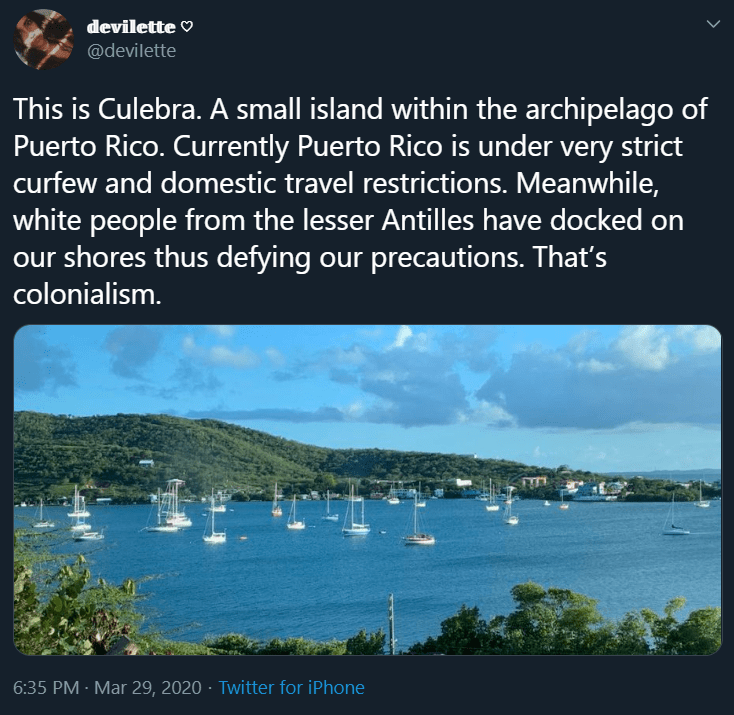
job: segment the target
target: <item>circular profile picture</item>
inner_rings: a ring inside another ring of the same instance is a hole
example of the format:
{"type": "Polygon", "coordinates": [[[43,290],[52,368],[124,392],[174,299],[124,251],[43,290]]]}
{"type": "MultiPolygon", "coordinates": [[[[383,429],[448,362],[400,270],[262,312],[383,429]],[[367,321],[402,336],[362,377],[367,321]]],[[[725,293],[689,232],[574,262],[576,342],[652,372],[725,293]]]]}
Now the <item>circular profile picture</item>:
{"type": "Polygon", "coordinates": [[[60,14],[54,11],[41,9],[30,12],[23,16],[18,22],[15,29],[13,39],[15,52],[21,61],[29,67],[40,70],[52,69],[64,63],[69,57],[73,49],[74,35],[70,23],[60,14]]]}

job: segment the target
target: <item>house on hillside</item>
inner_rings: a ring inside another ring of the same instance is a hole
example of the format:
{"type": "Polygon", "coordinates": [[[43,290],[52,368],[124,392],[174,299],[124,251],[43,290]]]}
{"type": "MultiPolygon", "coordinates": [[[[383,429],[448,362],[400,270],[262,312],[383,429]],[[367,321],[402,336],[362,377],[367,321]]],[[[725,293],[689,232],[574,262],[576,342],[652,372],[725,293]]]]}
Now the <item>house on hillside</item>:
{"type": "Polygon", "coordinates": [[[153,467],[154,465],[154,460],[152,459],[143,459],[139,460],[139,466],[144,467],[153,467]]]}
{"type": "Polygon", "coordinates": [[[545,486],[547,481],[547,477],[541,475],[534,477],[522,477],[522,486],[528,488],[536,488],[540,486],[545,486]]]}

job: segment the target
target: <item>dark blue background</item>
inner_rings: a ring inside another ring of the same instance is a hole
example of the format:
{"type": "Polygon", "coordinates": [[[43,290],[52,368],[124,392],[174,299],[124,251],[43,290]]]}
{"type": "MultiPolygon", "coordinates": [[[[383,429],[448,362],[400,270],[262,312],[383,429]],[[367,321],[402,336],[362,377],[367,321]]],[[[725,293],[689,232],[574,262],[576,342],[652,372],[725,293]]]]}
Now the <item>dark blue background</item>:
{"type": "MultiPolygon", "coordinates": [[[[291,251],[453,250],[471,243],[475,250],[519,251],[529,265],[532,244],[551,244],[564,251],[592,245],[608,252],[605,269],[446,271],[326,271],[313,265],[309,274],[244,270],[10,271],[5,297],[7,348],[17,327],[31,323],[381,323],[649,323],[708,323],[724,330],[731,200],[731,11],[696,3],[557,4],[553,3],[355,3],[299,2],[216,4],[126,2],[118,4],[66,1],[52,7],[68,17],[76,32],[75,52],[63,66],[47,72],[30,71],[7,50],[3,76],[10,97],[31,96],[69,105],[73,96],[94,106],[104,97],[195,103],[205,116],[218,96],[231,108],[242,102],[281,102],[292,96],[344,102],[400,102],[433,97],[473,105],[481,97],[518,105],[584,98],[591,101],[683,104],[710,97],[706,122],[666,121],[647,129],[634,122],[531,122],[527,121],[383,122],[114,121],[18,121],[15,104],[6,98],[5,200],[10,252],[36,250],[147,250],[165,243],[179,251],[222,250],[230,243],[272,245],[291,251]],[[120,233],[88,239],[85,233],[14,233],[10,213],[32,212],[36,205],[62,207],[69,213],[149,213],[157,207],[180,215],[189,205],[208,213],[249,213],[259,207],[300,218],[303,206],[326,213],[381,213],[388,205],[407,213],[435,206],[480,218],[484,204],[497,213],[537,213],[548,216],[564,205],[578,214],[604,206],[610,213],[681,213],[685,219],[685,232],[433,232],[247,232],[243,235],[184,232],[142,239],[120,233]],[[12,194],[12,177],[50,174],[60,168],[71,176],[141,176],[150,168],[156,178],[175,170],[186,176],[238,176],[262,170],[265,175],[340,176],[354,168],[356,175],[440,174],[503,176],[508,189],[517,170],[568,177],[634,169],[653,178],[662,195],[654,200],[625,196],[385,196],[381,197],[231,196],[142,197],[72,196],[22,197],[12,194]],[[167,148],[174,136],[187,133],[203,139],[247,139],[269,134],[295,142],[300,132],[321,139],[386,139],[392,133],[412,134],[414,139],[450,139],[453,132],[475,144],[477,139],[611,139],[683,137],[685,158],[626,161],[451,159],[397,160],[288,160],[276,166],[271,159],[179,159],[167,148]],[[153,159],[13,160],[12,135],[20,133],[43,139],[93,138],[101,142],[106,132],[159,141],[168,155],[153,159]],[[13,289],[47,281],[60,288],[117,280],[121,287],[155,287],[163,303],[156,307],[22,307],[12,305],[13,289]],[[170,36],[88,35],[85,26],[92,20],[193,20],[193,31],[170,36]],[[89,43],[163,42],[177,47],[176,59],[92,60],[85,55],[89,43]],[[722,20],[714,30],[706,19],[722,20]]],[[[575,708],[631,702],[638,671],[646,681],[690,669],[715,666],[722,659],[652,659],[328,658],[136,658],[98,659],[21,657],[15,653],[8,627],[3,649],[13,657],[5,693],[16,679],[131,680],[162,678],[279,682],[326,679],[366,683],[366,696],[329,699],[326,708],[395,708],[411,704],[446,713],[457,708],[575,708]]],[[[257,709],[324,706],[324,701],[256,700],[257,709]]],[[[7,2],[2,13],[9,28],[34,6],[7,2]]],[[[690,672],[687,686],[676,694],[677,709],[683,712],[697,680],[690,672]]],[[[147,709],[183,704],[128,698],[125,704],[147,709]]],[[[43,700],[18,696],[12,705],[31,709],[43,700]]],[[[252,709],[252,698],[226,703],[227,709],[252,709]]],[[[99,696],[82,707],[104,708],[110,703],[99,696]]],[[[80,707],[78,699],[67,696],[62,704],[80,707]]]]}

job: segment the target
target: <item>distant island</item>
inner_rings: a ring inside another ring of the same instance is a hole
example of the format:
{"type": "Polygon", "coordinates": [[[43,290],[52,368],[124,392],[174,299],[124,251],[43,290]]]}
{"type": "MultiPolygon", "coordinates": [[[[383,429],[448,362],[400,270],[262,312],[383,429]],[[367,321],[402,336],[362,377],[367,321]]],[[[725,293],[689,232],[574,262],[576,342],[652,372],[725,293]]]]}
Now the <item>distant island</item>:
{"type": "Polygon", "coordinates": [[[628,472],[623,472],[617,471],[604,473],[606,477],[612,477],[617,476],[630,478],[636,476],[641,476],[650,479],[672,480],[680,482],[695,481],[700,479],[708,481],[721,481],[722,470],[713,468],[703,468],[705,469],[682,470],[663,470],[628,472]]]}
{"type": "Polygon", "coordinates": [[[231,499],[246,501],[271,501],[276,484],[283,497],[322,498],[328,489],[334,499],[347,494],[350,482],[367,498],[381,499],[391,490],[421,489],[424,495],[445,498],[484,498],[491,487],[498,494],[510,486],[519,498],[560,499],[561,493],[571,499],[578,491],[626,501],[655,500],[694,500],[699,492],[685,487],[705,481],[704,496],[712,499],[720,495],[721,470],[707,469],[682,472],[635,472],[606,474],[574,469],[567,465],[549,466],[529,465],[510,460],[484,459],[467,455],[373,449],[332,449],[304,444],[248,428],[209,419],[193,420],[166,415],[119,414],[84,417],[20,411],[14,413],[14,503],[61,503],[71,498],[76,484],[88,502],[124,504],[146,502],[171,479],[184,479],[182,497],[199,500],[215,491],[231,499]]]}

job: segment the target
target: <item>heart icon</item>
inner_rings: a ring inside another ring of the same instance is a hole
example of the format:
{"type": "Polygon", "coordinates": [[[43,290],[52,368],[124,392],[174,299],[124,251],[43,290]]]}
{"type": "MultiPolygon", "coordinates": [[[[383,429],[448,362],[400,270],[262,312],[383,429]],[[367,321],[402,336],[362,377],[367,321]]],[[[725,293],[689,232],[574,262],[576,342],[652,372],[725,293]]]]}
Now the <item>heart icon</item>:
{"type": "Polygon", "coordinates": [[[182,21],[181,24],[182,29],[187,32],[193,27],[193,22],[191,21],[182,21]]]}

